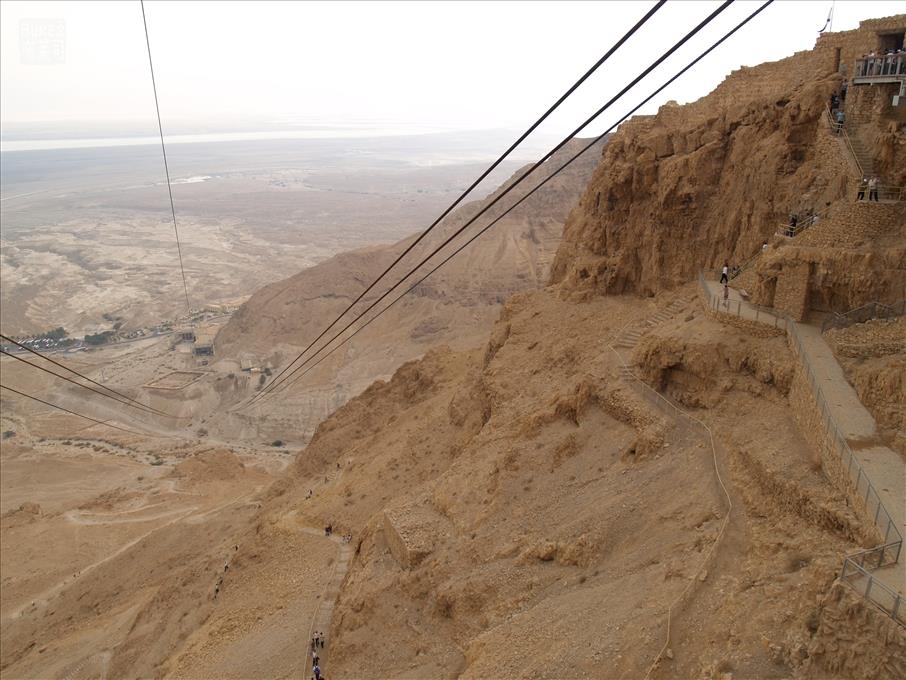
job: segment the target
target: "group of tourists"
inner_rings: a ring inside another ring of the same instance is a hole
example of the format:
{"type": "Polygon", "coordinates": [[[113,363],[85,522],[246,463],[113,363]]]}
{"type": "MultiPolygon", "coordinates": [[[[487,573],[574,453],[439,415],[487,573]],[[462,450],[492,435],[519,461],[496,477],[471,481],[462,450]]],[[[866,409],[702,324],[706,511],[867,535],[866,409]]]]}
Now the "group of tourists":
{"type": "Polygon", "coordinates": [[[844,105],[848,88],[848,84],[844,82],[839,91],[835,91],[830,96],[829,109],[833,119],[835,132],[840,135],[845,125],[845,118],[844,105]]]}
{"type": "Polygon", "coordinates": [[[863,175],[858,188],[857,201],[865,200],[866,189],[868,192],[869,200],[879,201],[878,194],[879,178],[876,176],[867,177],[863,175]]]}
{"type": "Polygon", "coordinates": [[[901,46],[897,48],[888,48],[880,53],[874,51],[863,56],[856,66],[856,75],[860,77],[881,76],[893,76],[906,74],[906,47],[901,46]]]}
{"type": "Polygon", "coordinates": [[[310,643],[310,647],[312,663],[312,672],[315,680],[324,680],[320,666],[320,658],[318,650],[323,650],[325,643],[325,638],[323,632],[316,632],[312,637],[310,643]]]}

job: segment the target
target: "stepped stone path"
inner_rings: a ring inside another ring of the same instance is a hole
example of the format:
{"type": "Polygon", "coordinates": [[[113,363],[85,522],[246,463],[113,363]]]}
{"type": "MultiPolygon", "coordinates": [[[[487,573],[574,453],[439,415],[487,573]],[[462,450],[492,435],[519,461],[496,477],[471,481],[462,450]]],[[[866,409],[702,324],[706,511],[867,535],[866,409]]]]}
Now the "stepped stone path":
{"type": "MultiPolygon", "coordinates": [[[[794,322],[801,339],[803,351],[812,367],[832,415],[881,499],[884,506],[902,535],[906,538],[906,464],[898,454],[886,446],[878,443],[876,422],[861,402],[857,394],[847,380],[831,349],[824,339],[819,328],[806,324],[794,322]]],[[[773,325],[777,316],[755,308],[744,300],[736,290],[730,289],[727,305],[729,311],[745,319],[773,325]]],[[[906,550],[897,563],[873,572],[873,576],[901,594],[906,594],[906,550]]],[[[722,298],[723,288],[717,281],[705,281],[711,294],[722,298]]]]}
{"type": "MultiPolygon", "coordinates": [[[[337,554],[332,572],[321,598],[317,609],[312,619],[308,637],[309,642],[316,631],[324,634],[324,647],[318,649],[320,667],[325,675],[328,655],[330,648],[330,626],[335,605],[350,564],[353,554],[352,544],[343,541],[342,537],[334,534],[325,537],[323,530],[307,527],[301,527],[301,532],[326,538],[338,546],[337,554]]],[[[311,647],[306,647],[305,652],[308,657],[309,669],[311,662],[311,647]]],[[[310,672],[305,677],[313,677],[310,672]]]]}
{"type": "Polygon", "coordinates": [[[676,300],[666,308],[657,312],[638,326],[630,326],[622,331],[614,343],[614,347],[618,348],[629,349],[633,349],[641,336],[645,331],[663,323],[674,316],[683,309],[684,303],[680,300],[676,300]]]}

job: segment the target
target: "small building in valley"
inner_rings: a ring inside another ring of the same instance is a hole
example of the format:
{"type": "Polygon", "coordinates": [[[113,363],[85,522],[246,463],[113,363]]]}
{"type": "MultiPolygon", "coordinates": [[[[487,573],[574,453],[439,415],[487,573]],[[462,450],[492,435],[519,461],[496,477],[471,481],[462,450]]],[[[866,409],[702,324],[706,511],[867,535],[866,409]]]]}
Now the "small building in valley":
{"type": "Polygon", "coordinates": [[[214,355],[214,340],[216,333],[215,329],[211,328],[199,328],[195,334],[194,354],[200,356],[210,356],[214,355]]]}

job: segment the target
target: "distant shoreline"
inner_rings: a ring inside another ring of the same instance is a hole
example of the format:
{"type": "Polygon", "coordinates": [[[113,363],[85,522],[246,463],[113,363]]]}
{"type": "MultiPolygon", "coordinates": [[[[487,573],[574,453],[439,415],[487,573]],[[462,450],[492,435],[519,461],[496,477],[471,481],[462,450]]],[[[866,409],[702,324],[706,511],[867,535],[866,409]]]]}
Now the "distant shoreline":
{"type": "MultiPolygon", "coordinates": [[[[457,131],[437,129],[421,129],[409,127],[367,128],[342,128],[264,131],[229,132],[165,135],[166,144],[175,144],[302,139],[345,139],[413,136],[457,131]]],[[[0,140],[0,152],[55,150],[160,145],[160,138],[156,136],[124,136],[116,137],[41,139],[0,140]]]]}

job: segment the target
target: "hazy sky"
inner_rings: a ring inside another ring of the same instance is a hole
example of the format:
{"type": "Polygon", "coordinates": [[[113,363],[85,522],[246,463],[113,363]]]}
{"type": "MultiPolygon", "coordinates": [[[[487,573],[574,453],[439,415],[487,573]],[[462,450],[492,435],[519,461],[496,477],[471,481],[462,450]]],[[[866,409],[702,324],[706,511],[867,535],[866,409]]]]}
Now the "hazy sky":
{"type": "MultiPolygon", "coordinates": [[[[428,2],[424,3],[164,2],[150,0],[146,8],[164,122],[191,121],[311,119],[316,121],[373,120],[411,123],[418,126],[456,128],[522,127],[532,121],[654,3],[650,2],[428,2]]],[[[139,2],[4,2],[0,3],[0,85],[0,112],[3,122],[131,120],[149,126],[155,116],[139,2]],[[65,52],[35,52],[37,40],[61,41],[65,52]],[[34,64],[35,59],[60,63],[34,64]]],[[[777,59],[812,47],[831,5],[831,1],[777,2],[746,29],[657,100],[691,101],[711,91],[732,69],[777,59]]],[[[719,3],[670,1],[623,51],[582,89],[545,132],[562,133],[594,109],[719,3]]],[[[637,100],[757,5],[740,0],[670,62],[636,95],[637,100]]],[[[833,30],[854,29],[860,19],[904,12],[904,2],[837,2],[833,30]]]]}

